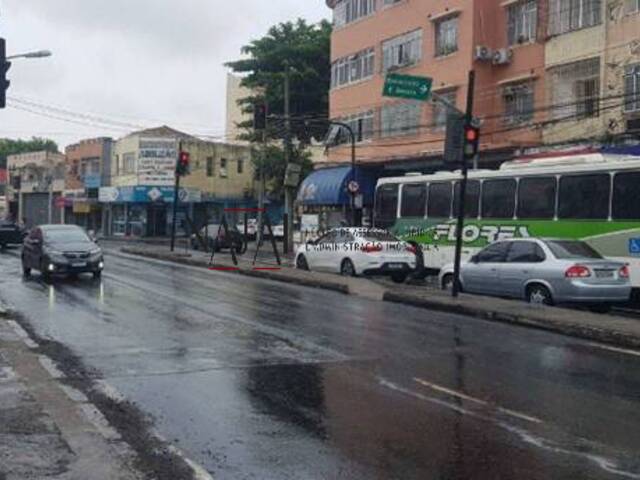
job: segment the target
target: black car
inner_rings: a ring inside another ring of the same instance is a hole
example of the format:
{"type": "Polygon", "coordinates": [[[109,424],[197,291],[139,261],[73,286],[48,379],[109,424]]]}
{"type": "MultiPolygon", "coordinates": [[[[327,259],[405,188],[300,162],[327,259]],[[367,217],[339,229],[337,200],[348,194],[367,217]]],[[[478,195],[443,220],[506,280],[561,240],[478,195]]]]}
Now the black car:
{"type": "Polygon", "coordinates": [[[24,230],[16,224],[10,221],[4,220],[0,220],[0,249],[4,249],[7,245],[21,245],[26,234],[24,230]]]}
{"type": "Polygon", "coordinates": [[[25,239],[23,247],[22,260],[23,274],[28,277],[33,269],[40,271],[45,279],[58,274],[76,275],[82,273],[92,273],[95,278],[100,278],[104,265],[103,251],[87,234],[82,228],[72,225],[45,225],[33,229],[25,239]]]}

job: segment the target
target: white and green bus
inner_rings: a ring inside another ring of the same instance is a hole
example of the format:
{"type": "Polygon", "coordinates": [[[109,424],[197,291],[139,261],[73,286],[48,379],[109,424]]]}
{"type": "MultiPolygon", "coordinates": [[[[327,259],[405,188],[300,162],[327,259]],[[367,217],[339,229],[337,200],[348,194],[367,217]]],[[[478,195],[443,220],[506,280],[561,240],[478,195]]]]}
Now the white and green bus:
{"type": "MultiPolygon", "coordinates": [[[[629,262],[634,288],[640,287],[640,157],[588,153],[559,157],[517,159],[503,164],[499,170],[476,170],[470,172],[466,198],[466,218],[463,233],[463,258],[467,258],[488,244],[498,240],[516,237],[544,237],[582,239],[607,257],[629,262]]],[[[458,194],[461,172],[441,172],[429,175],[409,174],[403,177],[383,178],[378,181],[375,199],[375,226],[388,229],[405,240],[417,242],[423,248],[425,268],[438,270],[453,261],[456,232],[456,214],[458,210],[458,194]]]]}

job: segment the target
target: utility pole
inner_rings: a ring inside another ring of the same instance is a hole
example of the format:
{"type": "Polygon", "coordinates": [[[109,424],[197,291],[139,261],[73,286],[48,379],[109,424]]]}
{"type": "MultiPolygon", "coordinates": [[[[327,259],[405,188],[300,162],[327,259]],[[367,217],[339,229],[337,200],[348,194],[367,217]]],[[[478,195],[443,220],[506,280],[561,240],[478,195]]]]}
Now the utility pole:
{"type": "MultiPolygon", "coordinates": [[[[460,290],[460,271],[465,213],[466,193],[468,177],[468,169],[466,152],[465,154],[464,148],[461,154],[462,168],[462,179],[460,184],[460,188],[458,202],[459,208],[457,221],[456,240],[454,267],[454,280],[452,288],[452,297],[458,297],[460,290]]],[[[465,117],[465,125],[471,125],[473,121],[474,88],[475,84],[475,72],[471,70],[468,76],[468,80],[467,103],[465,117]]]]}
{"type": "MultiPolygon", "coordinates": [[[[291,127],[290,104],[290,66],[286,61],[284,76],[284,104],[285,126],[285,146],[284,153],[286,166],[288,167],[291,161],[291,127]]],[[[284,251],[286,255],[291,252],[293,244],[293,200],[292,189],[287,185],[285,180],[284,186],[285,196],[285,205],[284,228],[285,235],[284,240],[284,251]]]]}
{"type": "Polygon", "coordinates": [[[51,174],[47,177],[48,191],[48,212],[47,210],[48,218],[48,223],[50,226],[53,222],[53,175],[51,174]]]}

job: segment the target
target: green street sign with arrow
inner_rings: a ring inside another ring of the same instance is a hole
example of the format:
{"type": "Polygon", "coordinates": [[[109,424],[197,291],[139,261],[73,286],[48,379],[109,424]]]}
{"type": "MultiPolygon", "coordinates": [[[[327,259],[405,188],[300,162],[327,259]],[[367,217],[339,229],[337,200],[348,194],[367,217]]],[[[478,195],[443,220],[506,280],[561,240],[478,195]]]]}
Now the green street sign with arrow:
{"type": "Polygon", "coordinates": [[[383,96],[388,97],[402,98],[423,101],[427,101],[431,99],[433,78],[416,76],[393,74],[387,74],[383,91],[383,96]]]}

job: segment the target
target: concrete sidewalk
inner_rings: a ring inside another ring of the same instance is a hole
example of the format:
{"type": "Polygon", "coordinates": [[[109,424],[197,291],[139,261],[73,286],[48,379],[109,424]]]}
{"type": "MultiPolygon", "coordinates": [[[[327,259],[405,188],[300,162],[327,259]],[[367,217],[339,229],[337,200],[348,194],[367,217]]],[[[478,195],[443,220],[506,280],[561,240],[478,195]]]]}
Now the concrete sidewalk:
{"type": "Polygon", "coordinates": [[[300,285],[327,289],[347,294],[357,295],[372,299],[404,304],[427,309],[473,316],[478,318],[551,331],[575,337],[609,344],[624,348],[640,348],[640,321],[630,318],[596,314],[580,310],[533,306],[523,302],[462,294],[457,300],[452,298],[444,292],[424,287],[405,285],[393,286],[381,284],[364,278],[347,278],[327,273],[302,271],[294,269],[290,259],[280,267],[274,261],[259,260],[253,267],[251,259],[239,257],[239,265],[234,266],[228,253],[216,254],[214,266],[209,265],[209,256],[200,252],[184,253],[170,253],[167,248],[146,246],[120,248],[123,253],[199,267],[220,269],[239,268],[230,272],[300,285]],[[268,270],[255,270],[262,267],[268,270]]]}
{"type": "Polygon", "coordinates": [[[17,323],[7,318],[7,311],[0,307],[0,480],[38,479],[43,480],[133,480],[147,478],[134,467],[136,455],[111,427],[103,416],[88,400],[84,394],[60,381],[62,375],[48,358],[37,353],[37,346],[17,323]]]}

